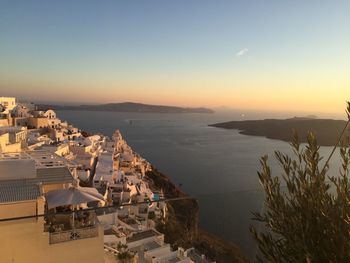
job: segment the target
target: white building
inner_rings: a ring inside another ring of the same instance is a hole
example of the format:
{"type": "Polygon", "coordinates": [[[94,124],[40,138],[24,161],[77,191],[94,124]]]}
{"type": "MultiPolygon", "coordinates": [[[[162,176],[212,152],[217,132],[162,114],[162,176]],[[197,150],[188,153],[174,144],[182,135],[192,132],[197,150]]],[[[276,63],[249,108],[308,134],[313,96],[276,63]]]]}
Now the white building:
{"type": "Polygon", "coordinates": [[[0,97],[0,104],[4,109],[4,113],[9,113],[14,107],[15,109],[16,103],[16,98],[12,97],[0,97]]]}

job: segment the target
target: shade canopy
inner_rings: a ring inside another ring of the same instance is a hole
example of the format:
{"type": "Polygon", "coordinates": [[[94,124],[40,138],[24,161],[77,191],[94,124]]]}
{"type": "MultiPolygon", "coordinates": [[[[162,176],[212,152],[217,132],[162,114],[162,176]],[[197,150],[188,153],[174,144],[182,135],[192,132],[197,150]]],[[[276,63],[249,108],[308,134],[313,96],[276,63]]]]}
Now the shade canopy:
{"type": "Polygon", "coordinates": [[[49,209],[54,208],[60,206],[72,205],[76,205],[93,201],[104,201],[104,197],[94,188],[86,187],[72,187],[68,189],[62,189],[50,191],[44,195],[45,196],[49,209]]]}

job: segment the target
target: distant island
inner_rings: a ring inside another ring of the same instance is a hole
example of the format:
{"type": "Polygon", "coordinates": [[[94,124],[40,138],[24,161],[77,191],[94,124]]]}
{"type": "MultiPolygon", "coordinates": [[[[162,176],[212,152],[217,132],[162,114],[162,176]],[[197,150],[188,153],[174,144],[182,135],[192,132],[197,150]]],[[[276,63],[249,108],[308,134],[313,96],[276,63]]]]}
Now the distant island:
{"type": "MultiPolygon", "coordinates": [[[[336,142],[341,132],[346,124],[346,121],[342,120],[324,119],[320,119],[305,117],[296,117],[288,119],[272,119],[256,120],[234,121],[208,125],[214,127],[228,129],[236,129],[240,131],[240,133],[246,135],[263,136],[270,139],[276,139],[290,142],[293,134],[293,130],[297,131],[299,136],[300,142],[306,142],[306,137],[308,132],[311,131],[315,133],[320,146],[333,146],[336,142]]],[[[350,134],[349,129],[342,139],[347,146],[350,146],[348,138],[350,134]]]]}
{"type": "Polygon", "coordinates": [[[127,102],[122,103],[114,103],[94,105],[65,106],[61,105],[54,105],[38,104],[38,110],[45,110],[49,109],[60,110],[68,110],[89,111],[98,111],[121,112],[129,112],[152,113],[214,113],[214,111],[210,109],[201,107],[197,108],[178,107],[174,106],[152,105],[139,103],[127,102]]]}

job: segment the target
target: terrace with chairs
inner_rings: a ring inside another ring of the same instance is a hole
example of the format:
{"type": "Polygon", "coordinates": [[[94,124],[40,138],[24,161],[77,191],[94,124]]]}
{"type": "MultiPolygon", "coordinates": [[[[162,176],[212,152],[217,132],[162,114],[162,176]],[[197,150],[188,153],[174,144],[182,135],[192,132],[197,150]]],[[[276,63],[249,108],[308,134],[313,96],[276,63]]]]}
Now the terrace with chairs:
{"type": "Polygon", "coordinates": [[[99,226],[96,214],[93,209],[86,209],[89,202],[103,201],[103,197],[94,188],[72,187],[69,189],[62,189],[49,192],[45,195],[46,201],[46,212],[44,230],[45,231],[50,233],[50,244],[53,244],[87,238],[98,237],[98,226],[99,226]]]}
{"type": "Polygon", "coordinates": [[[50,213],[46,216],[45,220],[44,231],[50,233],[50,239],[49,237],[50,244],[52,244],[86,238],[97,237],[98,235],[98,222],[95,211],[87,210],[72,211],[69,207],[60,207],[57,209],[57,213],[50,213]]]}

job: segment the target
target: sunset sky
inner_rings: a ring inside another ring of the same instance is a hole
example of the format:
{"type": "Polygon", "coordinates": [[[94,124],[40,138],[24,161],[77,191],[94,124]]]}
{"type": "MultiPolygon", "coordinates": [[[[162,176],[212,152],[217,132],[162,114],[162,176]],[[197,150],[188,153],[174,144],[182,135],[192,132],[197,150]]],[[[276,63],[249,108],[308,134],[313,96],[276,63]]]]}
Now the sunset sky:
{"type": "Polygon", "coordinates": [[[296,110],[328,112],[340,112],[344,110],[345,100],[350,100],[350,1],[282,1],[278,0],[204,1],[179,0],[173,1],[128,1],[30,1],[0,0],[0,96],[17,96],[38,101],[87,102],[94,103],[133,101],[147,103],[186,106],[228,107],[244,109],[279,110],[296,110]]]}

